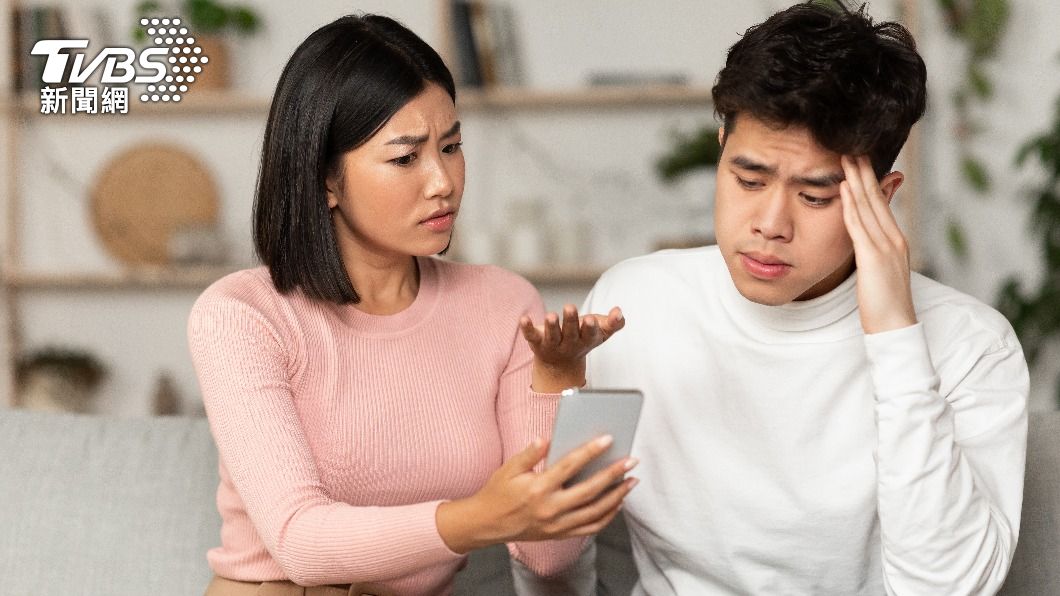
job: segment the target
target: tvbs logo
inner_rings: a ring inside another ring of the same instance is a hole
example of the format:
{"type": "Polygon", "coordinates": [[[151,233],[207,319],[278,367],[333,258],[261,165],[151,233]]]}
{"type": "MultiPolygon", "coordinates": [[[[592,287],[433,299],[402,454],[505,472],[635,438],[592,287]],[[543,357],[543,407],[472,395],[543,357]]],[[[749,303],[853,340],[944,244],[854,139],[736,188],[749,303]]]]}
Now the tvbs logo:
{"type": "Polygon", "coordinates": [[[143,102],[178,102],[201,73],[209,60],[180,18],[142,18],[139,23],[152,43],[138,52],[126,47],[104,47],[90,59],[86,51],[90,40],[80,39],[54,39],[38,41],[31,50],[31,54],[47,57],[42,75],[41,113],[66,113],[68,99],[71,106],[71,113],[97,113],[95,105],[98,99],[104,113],[125,113],[127,109],[128,88],[121,86],[130,83],[147,85],[138,98],[143,102]],[[96,73],[100,74],[98,82],[104,87],[80,86],[96,73]],[[67,83],[74,84],[72,88],[61,86],[67,83]]]}
{"type": "Polygon", "coordinates": [[[151,47],[143,49],[138,56],[132,49],[123,47],[105,47],[85,66],[86,55],[80,52],[72,54],[73,61],[68,80],[64,80],[71,55],[63,51],[84,50],[89,46],[89,40],[81,39],[54,39],[37,41],[30,54],[47,56],[42,78],[43,83],[54,84],[67,82],[76,84],[83,83],[102,66],[103,70],[100,79],[101,84],[123,84],[131,82],[142,84],[158,83],[166,77],[167,67],[166,58],[171,50],[166,47],[151,47]],[[135,65],[140,67],[139,73],[135,65]]]}

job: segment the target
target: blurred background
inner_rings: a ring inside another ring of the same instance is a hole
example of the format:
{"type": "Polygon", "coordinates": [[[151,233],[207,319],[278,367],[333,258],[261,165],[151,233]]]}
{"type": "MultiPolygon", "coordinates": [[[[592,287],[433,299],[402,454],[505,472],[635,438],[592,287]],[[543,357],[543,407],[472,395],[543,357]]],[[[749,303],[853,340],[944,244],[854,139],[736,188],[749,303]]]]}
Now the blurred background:
{"type": "MultiPolygon", "coordinates": [[[[749,27],[792,1],[615,0],[405,0],[282,2],[278,0],[34,1],[0,2],[0,177],[3,247],[0,325],[0,403],[7,407],[84,411],[124,417],[157,414],[201,415],[199,395],[184,336],[187,316],[198,293],[225,273],[255,265],[250,240],[251,207],[269,98],[288,55],[311,31],[345,13],[377,12],[398,18],[443,53],[461,83],[458,98],[467,162],[467,185],[451,258],[506,266],[537,285],[550,309],[581,301],[601,271],[622,259],[666,247],[711,243],[715,123],[708,92],[728,48],[749,27]],[[163,87],[137,83],[105,84],[106,59],[94,70],[92,61],[105,47],[165,48],[175,59],[163,87]],[[52,38],[90,40],[83,64],[70,59],[61,83],[42,83],[43,57],[29,55],[36,40],[52,38]]],[[[894,206],[912,244],[916,269],[1002,309],[1018,329],[1032,362],[1032,409],[1056,409],[1060,363],[1060,209],[1057,180],[1060,169],[1060,4],[1049,0],[875,0],[867,9],[877,20],[901,20],[915,33],[929,70],[929,107],[897,165],[909,176],[894,206]]]]}

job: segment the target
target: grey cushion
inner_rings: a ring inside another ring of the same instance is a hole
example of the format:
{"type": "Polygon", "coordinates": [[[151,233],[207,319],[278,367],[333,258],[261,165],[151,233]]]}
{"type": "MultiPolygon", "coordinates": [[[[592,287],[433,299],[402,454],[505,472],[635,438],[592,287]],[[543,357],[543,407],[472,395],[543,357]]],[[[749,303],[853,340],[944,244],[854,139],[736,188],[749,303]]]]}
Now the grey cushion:
{"type": "MultiPolygon", "coordinates": [[[[205,420],[186,418],[122,419],[0,410],[0,560],[3,594],[39,594],[54,593],[119,596],[201,594],[211,574],[205,560],[205,551],[219,543],[219,520],[214,501],[218,481],[216,453],[205,420]]],[[[1012,569],[1002,593],[1008,596],[1060,593],[1060,412],[1039,412],[1031,414],[1026,483],[1020,539],[1012,569]]],[[[637,576],[629,552],[628,535],[621,516],[597,538],[598,595],[627,595],[637,576]]],[[[456,595],[500,595],[513,593],[506,549],[502,545],[473,553],[467,568],[457,576],[456,595]]]]}
{"type": "Polygon", "coordinates": [[[1019,540],[1010,573],[1000,593],[1006,596],[1060,594],[1060,411],[1032,412],[1030,417],[1025,487],[1019,540]]]}
{"type": "Polygon", "coordinates": [[[206,550],[219,543],[220,519],[214,503],[218,481],[216,453],[205,420],[188,418],[110,419],[91,416],[0,410],[0,549],[0,583],[4,594],[167,595],[182,596],[202,594],[211,574],[205,559],[206,550]]]}

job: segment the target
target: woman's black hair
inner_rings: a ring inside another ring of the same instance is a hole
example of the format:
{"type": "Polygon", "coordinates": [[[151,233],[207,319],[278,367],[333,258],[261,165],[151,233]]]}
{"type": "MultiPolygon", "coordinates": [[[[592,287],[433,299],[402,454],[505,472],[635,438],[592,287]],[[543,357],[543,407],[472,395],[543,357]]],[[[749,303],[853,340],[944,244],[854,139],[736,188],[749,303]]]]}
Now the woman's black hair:
{"type": "Polygon", "coordinates": [[[344,16],[314,32],[297,48],[284,69],[274,94],[267,124],[254,203],[253,240],[259,260],[268,267],[275,288],[284,294],[299,286],[309,297],[341,304],[357,303],[360,299],[344,268],[327,202],[325,179],[339,172],[343,155],[373,137],[399,109],[425,89],[428,83],[438,84],[456,101],[453,77],[436,51],[406,27],[391,18],[374,15],[344,16]]]}
{"type": "Polygon", "coordinates": [[[807,128],[820,145],[839,154],[868,155],[878,177],[889,172],[914,123],[923,115],[926,104],[926,68],[911,34],[897,22],[872,23],[863,6],[856,11],[818,1],[795,5],[750,28],[732,48],[713,88],[714,109],[724,122],[726,135],[734,131],[739,115],[746,114],[776,127],[798,126],[807,128]]]}

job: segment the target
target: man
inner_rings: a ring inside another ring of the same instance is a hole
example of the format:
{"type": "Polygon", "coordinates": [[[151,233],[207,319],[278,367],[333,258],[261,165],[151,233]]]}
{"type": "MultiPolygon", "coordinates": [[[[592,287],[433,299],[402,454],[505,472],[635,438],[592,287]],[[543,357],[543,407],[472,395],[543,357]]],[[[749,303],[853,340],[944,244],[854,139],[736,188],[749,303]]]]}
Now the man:
{"type": "Polygon", "coordinates": [[[1002,584],[1015,548],[1020,518],[1026,435],[1027,367],[1011,325],[986,304],[909,271],[907,244],[888,206],[905,177],[890,168],[925,105],[925,67],[908,32],[896,22],[875,24],[863,13],[802,3],[752,28],[732,47],[712,93],[723,124],[715,203],[716,247],[655,253],[623,262],[604,274],[587,300],[585,312],[601,312],[618,303],[626,316],[626,327],[588,357],[590,386],[640,388],[646,396],[634,448],[641,484],[626,500],[625,510],[640,580],[634,594],[991,594],[1002,584]]]}

